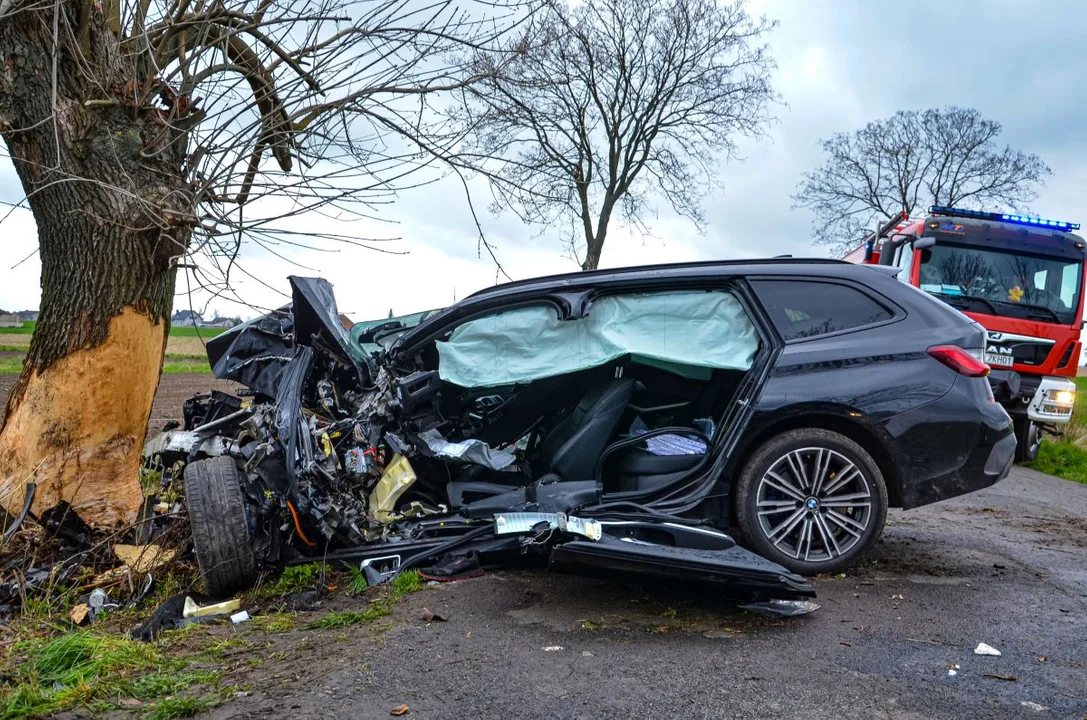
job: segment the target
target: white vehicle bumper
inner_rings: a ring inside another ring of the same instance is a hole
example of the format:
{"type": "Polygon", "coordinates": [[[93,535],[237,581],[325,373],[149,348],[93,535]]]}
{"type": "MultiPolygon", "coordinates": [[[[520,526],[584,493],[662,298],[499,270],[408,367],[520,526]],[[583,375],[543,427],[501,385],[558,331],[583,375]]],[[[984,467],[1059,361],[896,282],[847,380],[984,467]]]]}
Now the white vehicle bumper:
{"type": "Polygon", "coordinates": [[[1076,396],[1076,386],[1072,379],[1047,376],[1042,379],[1037,391],[1028,405],[1027,414],[1030,420],[1038,423],[1051,424],[1065,424],[1071,419],[1076,396]]]}

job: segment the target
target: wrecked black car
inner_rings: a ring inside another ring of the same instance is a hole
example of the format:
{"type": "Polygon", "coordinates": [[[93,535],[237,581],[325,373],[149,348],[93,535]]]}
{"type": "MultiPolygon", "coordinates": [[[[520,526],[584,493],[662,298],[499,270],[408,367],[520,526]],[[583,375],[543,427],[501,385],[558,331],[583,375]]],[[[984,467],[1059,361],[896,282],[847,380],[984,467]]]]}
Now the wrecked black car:
{"type": "Polygon", "coordinates": [[[144,454],[171,478],[183,478],[197,560],[208,592],[220,597],[252,585],[259,569],[320,558],[356,563],[377,583],[408,567],[428,566],[429,577],[454,577],[509,558],[537,556],[557,571],[715,583],[728,598],[751,603],[803,601],[815,592],[799,573],[836,572],[854,563],[880,538],[888,506],[912,507],[989,486],[1009,472],[1015,445],[1010,418],[993,399],[982,360],[986,335],[976,323],[879,269],[831,261],[777,260],[686,264],[599,271],[513,282],[477,293],[444,310],[344,327],[328,282],[292,277],[292,305],[221,334],[207,345],[213,372],[247,387],[238,397],[215,392],[188,401],[183,425],[148,441],[144,454]]]}

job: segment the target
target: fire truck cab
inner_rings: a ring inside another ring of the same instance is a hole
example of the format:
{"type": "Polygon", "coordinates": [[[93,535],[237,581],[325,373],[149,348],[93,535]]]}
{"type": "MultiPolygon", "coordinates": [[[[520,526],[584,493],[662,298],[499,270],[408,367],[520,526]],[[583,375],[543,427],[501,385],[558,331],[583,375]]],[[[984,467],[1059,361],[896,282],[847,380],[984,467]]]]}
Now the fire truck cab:
{"type": "Polygon", "coordinates": [[[1080,357],[1083,308],[1085,241],[1074,233],[1079,224],[1014,214],[985,212],[935,206],[925,218],[909,219],[904,212],[871,234],[861,246],[843,258],[849,261],[899,267],[899,279],[932,295],[974,319],[987,330],[988,343],[983,360],[992,368],[989,376],[994,396],[1014,419],[1017,435],[1017,460],[1030,461],[1037,456],[1044,431],[1056,432],[1071,419],[1076,391],[1075,378],[1080,357]]]}

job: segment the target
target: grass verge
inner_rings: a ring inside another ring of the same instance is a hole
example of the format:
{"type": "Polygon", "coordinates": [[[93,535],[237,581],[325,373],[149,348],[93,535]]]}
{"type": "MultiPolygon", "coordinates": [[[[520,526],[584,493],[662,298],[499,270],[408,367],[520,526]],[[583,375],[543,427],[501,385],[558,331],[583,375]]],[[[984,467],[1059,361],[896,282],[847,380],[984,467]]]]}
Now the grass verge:
{"type": "Polygon", "coordinates": [[[1037,459],[1026,466],[1032,469],[1079,483],[1087,484],[1087,377],[1074,378],[1078,389],[1072,420],[1062,428],[1063,435],[1057,439],[1047,435],[1041,446],[1037,459]]]}
{"type": "Polygon", "coordinates": [[[220,678],[218,671],[191,669],[189,660],[165,658],[160,645],[143,643],[87,630],[77,630],[56,637],[28,639],[16,642],[8,649],[3,660],[5,685],[0,702],[0,719],[49,715],[78,708],[87,710],[96,715],[115,709],[140,709],[149,718],[168,718],[187,717],[222,702],[217,686],[220,678]],[[205,693],[178,694],[198,687],[205,688],[205,693]]]}

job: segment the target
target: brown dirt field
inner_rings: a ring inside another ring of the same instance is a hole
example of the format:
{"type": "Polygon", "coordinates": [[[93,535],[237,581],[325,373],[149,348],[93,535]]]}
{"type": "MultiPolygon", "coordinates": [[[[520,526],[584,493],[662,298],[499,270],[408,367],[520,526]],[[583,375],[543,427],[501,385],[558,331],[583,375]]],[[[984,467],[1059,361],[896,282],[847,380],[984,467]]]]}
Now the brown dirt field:
{"type": "MultiPolygon", "coordinates": [[[[182,403],[193,395],[213,389],[230,392],[238,385],[234,383],[218,380],[207,374],[179,374],[162,375],[154,401],[148,427],[149,435],[159,432],[165,423],[171,419],[181,419],[182,403]]],[[[17,378],[16,374],[0,374],[0,397],[6,398],[17,378]]]]}
{"type": "MultiPolygon", "coordinates": [[[[170,355],[182,355],[206,358],[205,343],[198,337],[169,337],[167,344],[166,352],[170,355]]],[[[0,336],[0,346],[13,347],[26,348],[30,346],[31,334],[9,334],[0,336]]]]}

